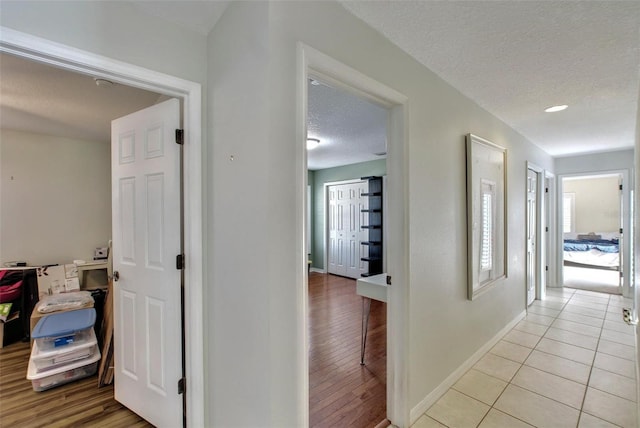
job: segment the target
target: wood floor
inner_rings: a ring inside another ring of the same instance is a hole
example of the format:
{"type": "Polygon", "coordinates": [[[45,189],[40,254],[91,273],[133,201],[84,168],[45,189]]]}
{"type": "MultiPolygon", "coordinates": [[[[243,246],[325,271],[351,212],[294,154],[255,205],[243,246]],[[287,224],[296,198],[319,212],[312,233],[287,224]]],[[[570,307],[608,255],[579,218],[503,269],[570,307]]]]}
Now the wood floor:
{"type": "MultiPolygon", "coordinates": [[[[333,427],[372,428],[386,418],[386,304],[372,300],[365,366],[360,366],[360,347],[362,298],[355,293],[355,280],[329,275],[311,273],[309,280],[309,321],[310,349],[309,353],[310,411],[310,427],[333,427]]],[[[30,349],[28,343],[19,342],[0,349],[0,427],[58,427],[81,426],[120,427],[150,427],[148,423],[115,401],[112,387],[98,388],[96,375],[43,392],[35,392],[26,376],[30,349]]]]}
{"type": "Polygon", "coordinates": [[[370,428],[374,427],[386,418],[386,304],[372,300],[365,360],[365,366],[360,366],[360,342],[361,332],[362,298],[355,293],[356,284],[355,280],[312,272],[309,277],[309,325],[310,347],[309,355],[310,411],[310,426],[314,428],[319,427],[337,427],[370,428]]]}
{"type": "Polygon", "coordinates": [[[33,391],[30,381],[26,379],[27,367],[30,354],[29,343],[18,342],[0,349],[0,427],[59,427],[82,426],[119,427],[150,427],[151,425],[113,399],[113,387],[109,386],[101,388],[97,388],[97,375],[42,392],[33,391]]]}

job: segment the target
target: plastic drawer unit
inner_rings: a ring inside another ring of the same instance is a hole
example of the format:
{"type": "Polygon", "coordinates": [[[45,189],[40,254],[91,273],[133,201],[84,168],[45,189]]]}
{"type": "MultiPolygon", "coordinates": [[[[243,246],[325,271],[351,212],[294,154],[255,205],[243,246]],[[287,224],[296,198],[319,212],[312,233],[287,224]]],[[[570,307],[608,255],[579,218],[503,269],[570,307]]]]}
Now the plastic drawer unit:
{"type": "Polygon", "coordinates": [[[38,373],[51,370],[71,363],[76,362],[93,357],[97,350],[97,339],[93,330],[89,330],[91,336],[89,340],[76,342],[68,345],[44,351],[36,347],[32,350],[31,357],[31,361],[34,365],[38,373]]]}
{"type": "Polygon", "coordinates": [[[94,308],[84,309],[59,313],[54,313],[40,319],[32,332],[32,336],[41,351],[47,351],[73,344],[77,344],[89,342],[92,338],[92,331],[96,318],[96,312],[94,308]]]}
{"type": "MultiPolygon", "coordinates": [[[[90,376],[95,375],[101,356],[100,352],[97,349],[90,358],[81,360],[49,370],[38,372],[32,358],[30,359],[28,367],[27,379],[31,381],[33,390],[38,392],[43,391],[71,382],[90,376]]],[[[38,354],[38,344],[34,343],[33,353],[38,354]]]]}

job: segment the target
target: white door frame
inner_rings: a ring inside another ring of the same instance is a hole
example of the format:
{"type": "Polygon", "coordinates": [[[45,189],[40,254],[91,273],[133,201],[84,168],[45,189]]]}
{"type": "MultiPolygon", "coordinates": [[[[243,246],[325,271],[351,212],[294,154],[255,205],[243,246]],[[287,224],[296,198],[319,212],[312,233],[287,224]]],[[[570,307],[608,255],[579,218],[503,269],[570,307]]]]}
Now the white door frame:
{"type": "Polygon", "coordinates": [[[306,242],[308,238],[305,233],[306,210],[307,162],[305,149],[308,99],[307,88],[308,77],[314,76],[332,85],[369,100],[388,109],[388,153],[387,157],[388,195],[388,253],[387,271],[392,277],[392,286],[388,288],[387,319],[387,417],[395,426],[409,427],[408,378],[409,337],[408,300],[409,289],[408,248],[408,146],[407,97],[340,62],[302,43],[297,44],[297,97],[296,132],[298,144],[296,144],[296,188],[297,224],[297,281],[303,288],[297,299],[300,345],[303,349],[298,350],[301,383],[299,393],[299,405],[303,406],[303,427],[308,424],[309,417],[308,350],[307,319],[308,309],[307,305],[308,287],[306,272],[306,242]]]}
{"type": "Polygon", "coordinates": [[[544,186],[544,225],[545,253],[543,258],[545,265],[548,269],[546,273],[544,286],[545,294],[547,288],[558,286],[555,280],[557,277],[556,272],[557,268],[556,261],[556,247],[554,244],[556,234],[555,207],[555,174],[545,170],[544,175],[545,182],[544,186]]]}
{"type": "MultiPolygon", "coordinates": [[[[544,169],[528,161],[526,162],[527,170],[532,170],[537,174],[536,185],[536,215],[537,219],[536,224],[536,239],[535,246],[536,270],[535,299],[540,300],[546,296],[546,285],[544,281],[545,276],[544,273],[546,253],[546,244],[544,241],[545,234],[543,232],[546,226],[545,222],[545,218],[543,214],[545,211],[545,198],[543,198],[544,193],[545,173],[544,169]]],[[[527,225],[529,221],[527,217],[527,225]]],[[[528,209],[527,214],[528,217],[528,209]]]]}
{"type": "Polygon", "coordinates": [[[202,170],[201,166],[202,150],[201,132],[202,128],[201,85],[196,83],[89,52],[4,27],[0,27],[0,52],[8,53],[68,70],[107,79],[121,84],[156,92],[183,100],[184,124],[184,170],[188,172],[184,177],[184,250],[186,255],[185,282],[185,306],[186,386],[187,416],[189,426],[204,426],[204,359],[203,292],[202,189],[202,170]]]}

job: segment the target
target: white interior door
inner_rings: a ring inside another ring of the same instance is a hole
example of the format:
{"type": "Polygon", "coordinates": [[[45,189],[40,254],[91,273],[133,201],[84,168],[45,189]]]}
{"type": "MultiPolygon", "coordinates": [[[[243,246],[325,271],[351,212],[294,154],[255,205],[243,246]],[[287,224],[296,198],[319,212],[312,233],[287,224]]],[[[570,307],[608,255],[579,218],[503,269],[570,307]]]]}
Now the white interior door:
{"type": "Polygon", "coordinates": [[[329,252],[328,257],[329,259],[328,272],[339,275],[346,275],[345,252],[345,243],[346,235],[344,223],[344,199],[345,189],[340,186],[330,186],[328,190],[329,196],[329,220],[328,224],[329,230],[329,252]]]}
{"type": "Polygon", "coordinates": [[[368,256],[368,247],[360,243],[368,240],[368,230],[360,227],[369,223],[367,213],[362,213],[362,210],[368,208],[368,198],[361,195],[368,191],[368,182],[364,181],[348,185],[349,193],[349,198],[345,201],[345,205],[349,208],[344,210],[348,212],[348,219],[347,244],[348,248],[346,261],[347,267],[346,276],[353,278],[360,278],[361,274],[368,271],[367,263],[361,259],[368,256]]]}
{"type": "Polygon", "coordinates": [[[360,258],[368,256],[368,248],[360,243],[368,240],[368,230],[362,230],[363,220],[367,220],[362,214],[362,210],[368,208],[368,199],[360,195],[368,191],[368,181],[352,183],[338,184],[328,186],[328,198],[329,202],[328,217],[328,234],[329,238],[328,253],[328,272],[339,275],[354,278],[359,278],[363,272],[368,272],[367,264],[360,258]]]}
{"type": "Polygon", "coordinates": [[[114,275],[117,271],[120,277],[114,284],[114,321],[115,399],[156,426],[180,427],[183,423],[182,396],[178,391],[178,382],[182,377],[181,274],[176,267],[176,256],[181,254],[180,196],[180,148],[175,142],[175,130],[180,127],[180,106],[178,100],[172,99],[113,121],[112,126],[112,165],[113,253],[114,275]]]}
{"type": "Polygon", "coordinates": [[[537,255],[536,251],[537,227],[537,173],[529,168],[527,171],[527,284],[527,304],[530,305],[535,300],[537,276],[537,255]]]}

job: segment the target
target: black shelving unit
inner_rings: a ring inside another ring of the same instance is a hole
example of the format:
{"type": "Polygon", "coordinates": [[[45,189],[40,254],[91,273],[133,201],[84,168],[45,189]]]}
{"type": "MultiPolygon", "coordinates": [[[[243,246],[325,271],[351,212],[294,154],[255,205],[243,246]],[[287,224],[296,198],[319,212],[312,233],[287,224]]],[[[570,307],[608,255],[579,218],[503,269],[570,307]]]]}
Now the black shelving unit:
{"type": "Polygon", "coordinates": [[[361,177],[362,180],[367,180],[369,188],[368,192],[361,195],[368,197],[368,208],[360,211],[368,214],[368,225],[362,227],[362,229],[368,229],[368,241],[360,243],[369,247],[369,253],[368,257],[362,257],[361,260],[368,263],[368,272],[361,274],[366,277],[383,273],[383,190],[382,177],[377,176],[361,177]]]}

